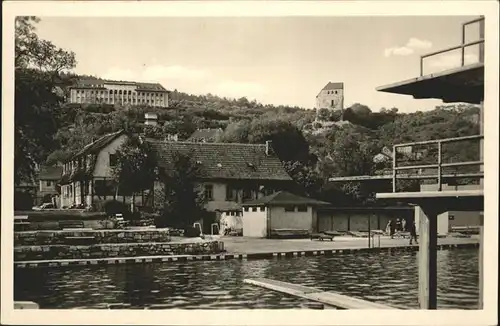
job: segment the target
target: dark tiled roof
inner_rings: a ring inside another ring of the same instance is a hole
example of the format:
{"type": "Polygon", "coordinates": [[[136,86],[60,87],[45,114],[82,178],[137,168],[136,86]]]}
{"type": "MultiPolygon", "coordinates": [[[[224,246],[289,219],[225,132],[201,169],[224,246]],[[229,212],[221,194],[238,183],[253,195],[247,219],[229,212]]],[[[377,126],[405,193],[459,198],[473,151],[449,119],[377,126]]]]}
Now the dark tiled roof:
{"type": "Polygon", "coordinates": [[[138,91],[163,91],[163,92],[167,91],[161,84],[157,83],[135,83],[138,91]]]}
{"type": "Polygon", "coordinates": [[[201,141],[201,140],[214,142],[215,141],[217,136],[223,132],[223,130],[219,128],[217,129],[199,129],[194,132],[188,139],[188,141],[201,141]]]}
{"type": "Polygon", "coordinates": [[[326,90],[334,90],[343,89],[344,87],[344,83],[342,82],[338,82],[332,83],[334,82],[328,82],[320,92],[319,92],[317,96],[321,93],[321,91],[326,90]]]}
{"type": "Polygon", "coordinates": [[[293,180],[286,172],[277,156],[273,154],[266,156],[266,145],[259,145],[228,143],[181,142],[163,142],[148,139],[158,156],[158,165],[166,170],[172,169],[172,158],[175,152],[190,156],[192,160],[200,165],[201,178],[212,179],[265,180],[279,180],[288,181],[293,180]]]}
{"type": "Polygon", "coordinates": [[[124,132],[125,131],[121,130],[116,132],[105,135],[93,142],[87,145],[81,150],[74,155],[69,161],[70,161],[82,155],[91,154],[96,154],[101,150],[108,145],[113,141],[124,133],[124,132]]]}
{"type": "Polygon", "coordinates": [[[38,174],[38,179],[41,180],[58,180],[61,178],[62,174],[62,167],[58,166],[42,166],[38,174]]]}
{"type": "Polygon", "coordinates": [[[286,191],[280,191],[253,201],[248,202],[241,204],[244,206],[272,205],[302,205],[319,206],[323,206],[330,205],[330,203],[325,202],[310,198],[300,196],[290,193],[286,191]]]}
{"type": "Polygon", "coordinates": [[[343,89],[344,85],[344,83],[342,82],[336,82],[334,83],[330,82],[321,90],[330,90],[339,89],[343,89]]]}

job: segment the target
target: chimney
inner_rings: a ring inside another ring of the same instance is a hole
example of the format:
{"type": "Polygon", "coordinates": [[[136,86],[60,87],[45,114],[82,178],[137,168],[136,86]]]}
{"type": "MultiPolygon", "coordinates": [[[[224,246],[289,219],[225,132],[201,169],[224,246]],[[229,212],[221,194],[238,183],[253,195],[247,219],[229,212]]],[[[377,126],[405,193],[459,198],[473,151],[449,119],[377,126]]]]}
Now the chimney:
{"type": "Polygon", "coordinates": [[[266,155],[269,156],[272,148],[272,141],[268,140],[267,142],[266,140],[266,155]]]}

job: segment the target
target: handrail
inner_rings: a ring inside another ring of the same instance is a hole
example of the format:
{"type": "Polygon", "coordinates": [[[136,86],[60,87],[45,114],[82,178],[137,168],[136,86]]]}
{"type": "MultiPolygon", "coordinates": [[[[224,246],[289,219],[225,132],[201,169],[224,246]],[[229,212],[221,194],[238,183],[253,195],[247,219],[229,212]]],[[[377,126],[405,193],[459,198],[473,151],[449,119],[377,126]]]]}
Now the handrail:
{"type": "Polygon", "coordinates": [[[397,179],[424,179],[437,179],[438,187],[438,191],[442,191],[442,178],[463,178],[467,177],[476,178],[484,178],[484,173],[482,172],[478,173],[452,174],[443,175],[443,168],[450,167],[455,167],[472,166],[476,165],[481,166],[484,164],[484,160],[473,161],[442,163],[443,156],[442,149],[443,144],[471,140],[480,140],[484,139],[484,135],[474,135],[472,136],[467,136],[444,139],[424,141],[401,144],[397,144],[393,146],[392,158],[393,160],[392,183],[393,193],[395,193],[397,188],[396,185],[397,179]],[[426,145],[429,144],[438,144],[438,152],[437,163],[416,165],[401,166],[397,166],[397,148],[405,147],[409,147],[417,145],[426,145]],[[417,169],[437,169],[437,174],[431,174],[411,176],[406,176],[398,175],[398,171],[417,169]]]}
{"type": "Polygon", "coordinates": [[[484,36],[484,16],[480,17],[462,24],[462,35],[461,44],[456,46],[426,54],[420,57],[420,74],[421,78],[424,75],[423,70],[423,59],[436,55],[455,50],[461,49],[461,63],[460,67],[464,67],[465,63],[465,48],[471,46],[480,44],[479,62],[484,62],[484,52],[482,49],[484,46],[485,41],[484,36]],[[479,31],[480,35],[479,40],[474,41],[466,43],[465,40],[465,27],[474,23],[479,23],[480,25],[479,31]]]}
{"type": "Polygon", "coordinates": [[[443,143],[458,142],[466,140],[471,140],[480,139],[484,138],[484,135],[474,135],[470,136],[466,136],[456,137],[451,138],[439,139],[423,141],[414,142],[397,144],[392,147],[398,148],[401,147],[408,147],[416,145],[423,145],[432,144],[440,142],[443,143]]]}

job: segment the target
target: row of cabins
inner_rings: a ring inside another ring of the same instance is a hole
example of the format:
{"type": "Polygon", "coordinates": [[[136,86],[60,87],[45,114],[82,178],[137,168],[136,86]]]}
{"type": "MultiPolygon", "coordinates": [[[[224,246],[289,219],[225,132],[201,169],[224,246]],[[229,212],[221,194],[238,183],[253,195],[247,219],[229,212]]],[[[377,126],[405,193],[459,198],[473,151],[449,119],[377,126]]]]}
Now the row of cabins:
{"type": "MultiPolygon", "coordinates": [[[[206,201],[205,208],[209,213],[205,223],[205,229],[217,222],[222,233],[227,227],[234,230],[243,229],[243,234],[250,236],[268,236],[271,229],[287,228],[294,229],[305,229],[315,232],[330,230],[347,231],[361,231],[370,229],[384,229],[390,219],[399,218],[411,219],[414,213],[411,207],[358,208],[332,207],[329,203],[320,202],[310,198],[300,197],[289,192],[295,184],[273,151],[271,142],[259,144],[220,143],[201,141],[161,141],[148,139],[153,149],[157,153],[159,168],[167,171],[172,168],[172,159],[175,153],[188,154],[194,162],[199,165],[200,174],[197,186],[203,193],[206,201]]],[[[58,196],[57,206],[64,208],[79,206],[97,206],[99,202],[113,199],[127,203],[134,203],[135,208],[155,207],[155,194],[163,186],[157,181],[152,192],[146,190],[139,194],[127,194],[117,190],[111,169],[116,162],[116,152],[126,140],[128,136],[121,130],[104,136],[86,146],[60,167],[45,167],[40,175],[40,191],[58,196]]],[[[458,218],[451,223],[459,224],[462,219],[458,218]]]]}

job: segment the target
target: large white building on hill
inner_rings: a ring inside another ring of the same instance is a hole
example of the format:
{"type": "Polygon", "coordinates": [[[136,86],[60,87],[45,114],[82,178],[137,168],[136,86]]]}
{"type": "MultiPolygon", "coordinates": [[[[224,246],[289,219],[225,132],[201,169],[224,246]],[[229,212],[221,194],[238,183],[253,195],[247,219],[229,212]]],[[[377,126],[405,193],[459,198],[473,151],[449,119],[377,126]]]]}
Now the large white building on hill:
{"type": "Polygon", "coordinates": [[[168,107],[169,101],[169,91],[164,88],[160,83],[144,83],[140,82],[118,81],[86,78],[78,80],[76,84],[70,88],[69,103],[94,104],[129,105],[146,105],[154,107],[168,107]]]}

